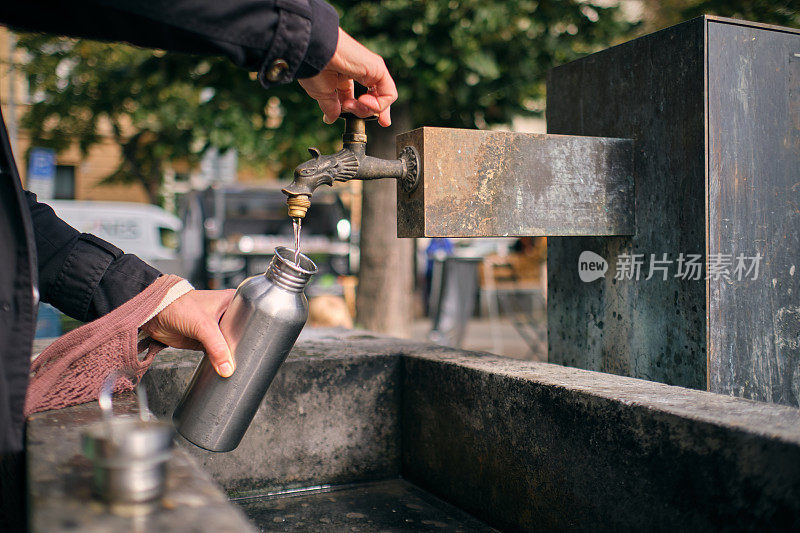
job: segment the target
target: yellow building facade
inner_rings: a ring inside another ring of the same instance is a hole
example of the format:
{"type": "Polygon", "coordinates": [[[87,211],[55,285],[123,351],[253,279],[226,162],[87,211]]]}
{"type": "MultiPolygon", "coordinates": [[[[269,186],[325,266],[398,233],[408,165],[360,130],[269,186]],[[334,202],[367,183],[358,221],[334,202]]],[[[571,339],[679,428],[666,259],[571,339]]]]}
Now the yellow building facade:
{"type": "MultiPolygon", "coordinates": [[[[147,194],[141,185],[101,185],[100,182],[117,168],[121,158],[119,145],[113,141],[110,135],[104,135],[102,141],[92,147],[86,155],[82,155],[76,144],[68,150],[56,154],[57,176],[57,192],[61,192],[59,199],[142,202],[148,202],[147,194]]],[[[24,56],[22,52],[16,49],[14,33],[0,25],[0,106],[10,135],[12,147],[19,171],[24,184],[28,165],[25,156],[30,145],[30,137],[17,125],[31,103],[26,81],[23,74],[17,68],[24,56]]]]}

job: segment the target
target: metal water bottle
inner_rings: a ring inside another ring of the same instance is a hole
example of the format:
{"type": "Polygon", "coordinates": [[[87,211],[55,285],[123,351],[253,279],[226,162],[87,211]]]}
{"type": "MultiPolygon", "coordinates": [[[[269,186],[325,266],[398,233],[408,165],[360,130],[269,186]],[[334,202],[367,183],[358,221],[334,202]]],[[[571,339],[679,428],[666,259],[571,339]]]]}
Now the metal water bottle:
{"type": "Polygon", "coordinates": [[[298,254],[298,263],[294,262],[295,251],[284,247],[277,247],[265,274],[248,278],[239,286],[231,303],[220,321],[220,326],[235,361],[235,373],[227,378],[220,378],[205,355],[197,368],[188,387],[173,414],[173,421],[178,432],[192,443],[207,450],[218,452],[231,451],[237,447],[253,418],[272,380],[294,344],[308,317],[308,303],[303,290],[318,268],[306,255],[298,254]]]}

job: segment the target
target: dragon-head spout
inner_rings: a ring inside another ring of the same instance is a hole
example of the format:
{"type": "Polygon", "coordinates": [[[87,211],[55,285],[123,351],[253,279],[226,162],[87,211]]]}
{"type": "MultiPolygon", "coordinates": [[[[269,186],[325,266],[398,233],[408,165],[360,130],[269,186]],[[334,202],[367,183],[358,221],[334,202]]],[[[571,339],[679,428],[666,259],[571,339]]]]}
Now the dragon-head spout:
{"type": "Polygon", "coordinates": [[[345,149],[331,155],[322,155],[318,149],[311,147],[308,152],[314,157],[295,168],[293,182],[282,191],[289,196],[305,195],[310,196],[316,188],[324,184],[331,186],[334,181],[346,181],[354,177],[358,169],[358,161],[354,153],[350,150],[345,149]]]}
{"type": "Polygon", "coordinates": [[[412,148],[406,147],[398,159],[382,159],[366,155],[367,134],[364,121],[376,118],[361,118],[355,115],[345,113],[341,115],[345,120],[345,130],[342,138],[343,149],[333,155],[323,155],[315,148],[308,148],[312,158],[296,167],[293,182],[281,191],[287,195],[288,213],[290,217],[300,219],[304,218],[311,203],[311,196],[318,187],[324,184],[331,186],[336,181],[346,182],[352,179],[367,180],[383,178],[394,178],[400,180],[404,190],[411,191],[416,185],[418,158],[412,148]]]}

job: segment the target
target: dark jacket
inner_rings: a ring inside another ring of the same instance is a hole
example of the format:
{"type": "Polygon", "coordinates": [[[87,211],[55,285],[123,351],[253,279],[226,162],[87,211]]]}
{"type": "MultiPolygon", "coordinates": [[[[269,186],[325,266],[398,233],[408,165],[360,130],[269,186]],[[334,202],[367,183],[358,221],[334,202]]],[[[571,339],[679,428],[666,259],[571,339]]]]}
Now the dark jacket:
{"type": "MultiPolygon", "coordinates": [[[[107,313],[140,292],[160,274],[156,270],[99,238],[78,232],[56,217],[53,210],[22,189],[3,123],[0,129],[0,454],[22,449],[23,410],[38,297],[80,320],[91,320],[107,313]]],[[[0,2],[0,23],[19,29],[106,40],[123,41],[142,46],[207,55],[225,55],[244,68],[257,72],[264,87],[317,74],[331,59],[338,39],[338,17],[332,7],[320,0],[178,0],[156,1],[134,0],[96,0],[68,2],[27,0],[0,2]]]]}

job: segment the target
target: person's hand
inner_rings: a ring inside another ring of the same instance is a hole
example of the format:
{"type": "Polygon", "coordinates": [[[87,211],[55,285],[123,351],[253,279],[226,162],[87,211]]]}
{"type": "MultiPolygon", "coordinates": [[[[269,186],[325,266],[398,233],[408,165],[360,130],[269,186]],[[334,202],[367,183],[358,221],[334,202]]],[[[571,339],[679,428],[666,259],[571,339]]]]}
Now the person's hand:
{"type": "Polygon", "coordinates": [[[234,288],[226,290],[192,290],[173,302],[141,327],[146,334],[158,341],[173,347],[205,351],[217,373],[223,377],[229,377],[235,371],[235,364],[227,344],[219,327],[219,320],[229,305],[235,292],[234,288]]]}
{"type": "Polygon", "coordinates": [[[336,51],[327,66],[317,76],[299,80],[300,84],[312,98],[317,101],[323,113],[323,121],[331,125],[343,111],[351,112],[361,117],[366,117],[377,114],[381,125],[387,126],[391,125],[390,106],[397,98],[397,91],[393,80],[387,69],[383,59],[363,46],[340,28],[336,51]],[[360,95],[358,99],[354,99],[354,81],[368,88],[367,94],[360,95]]]}

